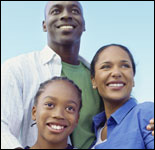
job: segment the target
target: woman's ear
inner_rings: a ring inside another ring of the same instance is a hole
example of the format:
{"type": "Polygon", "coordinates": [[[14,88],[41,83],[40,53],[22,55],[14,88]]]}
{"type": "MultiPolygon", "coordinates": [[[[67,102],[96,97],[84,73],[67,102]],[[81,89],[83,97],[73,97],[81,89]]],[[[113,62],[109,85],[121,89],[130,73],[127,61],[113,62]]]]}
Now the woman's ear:
{"type": "Polygon", "coordinates": [[[44,20],[42,23],[43,31],[46,32],[47,32],[46,22],[44,20]]]}
{"type": "Polygon", "coordinates": [[[97,89],[96,81],[95,81],[94,77],[91,78],[93,89],[97,89]]]}
{"type": "Polygon", "coordinates": [[[35,122],[36,118],[36,113],[37,109],[36,106],[33,106],[32,111],[32,120],[34,120],[35,122]]]}

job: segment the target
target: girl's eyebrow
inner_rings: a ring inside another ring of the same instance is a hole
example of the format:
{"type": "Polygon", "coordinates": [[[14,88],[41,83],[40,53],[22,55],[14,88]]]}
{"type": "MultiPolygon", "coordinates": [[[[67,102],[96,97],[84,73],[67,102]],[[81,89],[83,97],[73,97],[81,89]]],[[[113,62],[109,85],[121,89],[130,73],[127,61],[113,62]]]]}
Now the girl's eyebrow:
{"type": "Polygon", "coordinates": [[[73,104],[78,105],[75,101],[71,100],[69,100],[68,103],[75,103],[73,104]]]}
{"type": "MultiPolygon", "coordinates": [[[[57,98],[52,96],[47,96],[43,99],[47,99],[48,98],[52,100],[57,101],[57,98]]],[[[73,104],[78,105],[74,100],[70,100],[66,103],[75,103],[73,104]]]]}
{"type": "Polygon", "coordinates": [[[58,99],[52,96],[47,96],[43,98],[46,99],[48,98],[55,101],[58,99]]]}

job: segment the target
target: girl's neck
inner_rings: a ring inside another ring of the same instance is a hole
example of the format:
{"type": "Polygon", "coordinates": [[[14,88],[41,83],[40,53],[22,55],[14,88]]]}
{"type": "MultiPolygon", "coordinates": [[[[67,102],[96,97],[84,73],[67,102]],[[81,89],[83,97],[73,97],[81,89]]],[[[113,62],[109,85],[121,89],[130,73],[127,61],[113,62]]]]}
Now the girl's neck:
{"type": "Polygon", "coordinates": [[[51,143],[47,141],[41,141],[37,140],[36,144],[29,149],[66,149],[68,144],[67,145],[67,140],[66,140],[63,142],[55,143],[51,143]]]}

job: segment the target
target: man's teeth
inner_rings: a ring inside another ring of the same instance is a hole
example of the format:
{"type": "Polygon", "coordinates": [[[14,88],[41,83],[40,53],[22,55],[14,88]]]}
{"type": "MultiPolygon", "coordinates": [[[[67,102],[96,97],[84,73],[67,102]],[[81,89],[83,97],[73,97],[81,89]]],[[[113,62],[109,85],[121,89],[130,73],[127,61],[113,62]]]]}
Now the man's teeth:
{"type": "Polygon", "coordinates": [[[73,26],[62,26],[59,28],[64,29],[73,29],[73,26]]]}
{"type": "Polygon", "coordinates": [[[56,130],[60,130],[64,129],[64,126],[52,125],[50,125],[51,128],[56,130]]]}
{"type": "Polygon", "coordinates": [[[107,86],[112,87],[123,87],[125,85],[123,84],[110,84],[107,86]]]}

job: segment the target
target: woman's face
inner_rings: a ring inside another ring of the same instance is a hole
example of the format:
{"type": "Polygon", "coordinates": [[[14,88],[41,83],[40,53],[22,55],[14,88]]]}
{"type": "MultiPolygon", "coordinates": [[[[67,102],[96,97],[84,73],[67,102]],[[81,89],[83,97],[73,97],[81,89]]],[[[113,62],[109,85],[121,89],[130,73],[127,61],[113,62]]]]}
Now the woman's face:
{"type": "Polygon", "coordinates": [[[100,53],[98,60],[95,65],[95,76],[92,80],[93,86],[95,86],[98,90],[104,101],[110,101],[114,102],[119,101],[125,101],[129,99],[130,97],[131,92],[132,88],[134,85],[134,75],[131,61],[129,56],[128,53],[121,48],[117,46],[111,46],[107,48],[100,53]]]}
{"type": "Polygon", "coordinates": [[[38,134],[39,140],[43,141],[47,141],[50,143],[59,143],[68,142],[66,141],[68,137],[71,133],[72,133],[78,122],[79,114],[80,101],[77,90],[72,84],[67,82],[68,81],[54,81],[51,83],[49,83],[45,89],[38,99],[38,103],[37,106],[33,107],[32,114],[32,115],[33,120],[36,120],[38,128],[38,134]]]}

